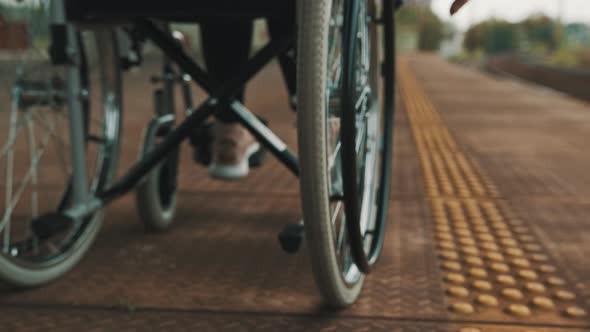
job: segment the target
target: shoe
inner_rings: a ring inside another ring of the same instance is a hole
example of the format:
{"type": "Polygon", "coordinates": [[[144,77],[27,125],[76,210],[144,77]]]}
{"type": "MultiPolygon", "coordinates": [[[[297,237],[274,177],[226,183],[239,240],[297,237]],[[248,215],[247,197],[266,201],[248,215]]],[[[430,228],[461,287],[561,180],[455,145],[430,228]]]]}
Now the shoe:
{"type": "Polygon", "coordinates": [[[241,125],[237,123],[226,123],[216,122],[213,126],[213,141],[211,154],[211,162],[208,169],[210,176],[221,179],[230,180],[236,180],[247,176],[250,168],[251,158],[261,151],[261,146],[251,134],[241,125]]]}

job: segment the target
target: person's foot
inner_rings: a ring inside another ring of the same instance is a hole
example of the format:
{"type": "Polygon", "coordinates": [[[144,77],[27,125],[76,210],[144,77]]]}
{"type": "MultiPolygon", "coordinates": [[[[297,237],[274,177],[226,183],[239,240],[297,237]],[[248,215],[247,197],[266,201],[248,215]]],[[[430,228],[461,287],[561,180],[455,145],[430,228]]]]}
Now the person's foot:
{"type": "Polygon", "coordinates": [[[237,123],[226,123],[216,122],[213,127],[213,139],[211,164],[209,166],[209,173],[212,177],[229,180],[239,179],[249,174],[250,158],[260,150],[260,145],[256,140],[244,127],[237,123]]]}

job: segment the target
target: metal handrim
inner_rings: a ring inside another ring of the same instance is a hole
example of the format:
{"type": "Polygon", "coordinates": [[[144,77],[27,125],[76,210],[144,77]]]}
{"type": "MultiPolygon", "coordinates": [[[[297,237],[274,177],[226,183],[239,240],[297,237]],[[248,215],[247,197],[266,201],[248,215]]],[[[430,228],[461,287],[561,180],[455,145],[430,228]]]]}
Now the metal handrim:
{"type": "MultiPolygon", "coordinates": [[[[327,123],[328,151],[329,151],[328,168],[330,173],[331,217],[334,233],[336,253],[341,269],[341,276],[347,285],[352,286],[358,281],[362,274],[354,260],[347,226],[346,205],[344,197],[343,178],[341,127],[343,114],[342,105],[343,74],[342,69],[344,53],[342,49],[343,43],[344,5],[351,5],[352,2],[336,0],[333,4],[329,36],[327,123]]],[[[363,186],[359,201],[363,203],[359,220],[361,229],[365,232],[374,226],[375,208],[375,199],[377,187],[375,183],[379,178],[378,169],[379,152],[378,107],[377,99],[378,87],[373,85],[377,81],[372,77],[376,72],[372,67],[369,33],[376,33],[368,28],[369,14],[366,10],[366,3],[361,0],[358,14],[359,28],[357,36],[356,52],[360,54],[355,65],[356,75],[355,92],[362,97],[362,109],[357,119],[357,125],[360,129],[354,142],[362,164],[360,170],[363,186]]],[[[367,249],[371,242],[367,241],[367,249]]]]}

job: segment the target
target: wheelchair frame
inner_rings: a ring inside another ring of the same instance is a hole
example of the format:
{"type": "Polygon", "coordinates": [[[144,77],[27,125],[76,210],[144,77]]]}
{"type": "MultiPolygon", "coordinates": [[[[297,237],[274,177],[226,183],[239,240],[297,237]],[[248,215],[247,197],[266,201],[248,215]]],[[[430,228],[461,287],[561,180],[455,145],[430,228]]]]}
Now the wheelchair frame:
{"type": "MultiPolygon", "coordinates": [[[[117,198],[129,192],[159,163],[163,161],[182,141],[188,138],[194,128],[204,123],[214,113],[218,103],[227,103],[244,127],[248,129],[259,141],[268,150],[295,175],[299,176],[299,163],[297,158],[289,149],[285,143],[240,102],[233,98],[236,92],[275,57],[279,57],[280,62],[285,61],[284,54],[295,47],[295,32],[275,38],[260,50],[230,79],[225,82],[217,82],[189,56],[171,35],[159,27],[154,20],[146,18],[137,18],[131,22],[186,74],[209,94],[208,98],[197,107],[152,150],[136,163],[110,187],[94,196],[89,196],[87,178],[84,164],[86,156],[84,142],[83,121],[79,91],[80,82],[75,73],[79,58],[74,24],[67,20],[65,0],[51,0],[52,39],[54,43],[52,58],[58,64],[69,66],[68,77],[71,83],[67,94],[72,140],[71,152],[73,167],[73,177],[71,184],[74,206],[63,213],[74,220],[80,220],[101,209],[117,198]]],[[[346,223],[350,233],[354,261],[362,272],[369,273],[371,265],[378,259],[382,246],[382,240],[374,244],[368,258],[364,251],[359,224],[346,223]]],[[[395,52],[394,43],[385,43],[385,59],[382,69],[385,91],[393,91],[395,74],[395,52]]],[[[385,39],[394,40],[394,9],[399,5],[392,0],[384,0],[380,19],[377,23],[384,25],[385,39]]],[[[385,93],[384,108],[393,111],[394,103],[393,93],[385,93]]],[[[294,78],[285,75],[287,86],[291,93],[295,87],[294,78]]],[[[391,168],[391,160],[383,160],[385,167],[391,168]]],[[[386,123],[386,130],[391,131],[394,123],[386,123]]],[[[378,226],[383,231],[385,222],[378,226]]]]}

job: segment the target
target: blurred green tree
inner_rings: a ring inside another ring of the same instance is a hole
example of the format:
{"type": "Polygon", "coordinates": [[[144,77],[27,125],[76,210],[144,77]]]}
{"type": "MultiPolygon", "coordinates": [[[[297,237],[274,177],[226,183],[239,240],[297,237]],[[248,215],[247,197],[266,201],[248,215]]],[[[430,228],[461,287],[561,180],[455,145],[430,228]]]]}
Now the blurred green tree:
{"type": "Polygon", "coordinates": [[[494,21],[489,32],[489,38],[486,44],[486,50],[491,54],[496,54],[500,53],[513,52],[517,50],[519,45],[518,40],[518,29],[515,25],[505,21],[494,21]]]}
{"type": "Polygon", "coordinates": [[[427,51],[438,51],[444,36],[444,25],[440,18],[436,15],[428,7],[428,10],[423,10],[423,12],[418,25],[419,42],[418,46],[420,50],[427,51]]]}
{"type": "Polygon", "coordinates": [[[488,36],[488,22],[483,22],[473,26],[466,32],[464,40],[464,48],[470,52],[474,52],[478,50],[485,50],[487,40],[488,36]]]}
{"type": "Polygon", "coordinates": [[[544,15],[533,15],[521,22],[519,25],[527,41],[533,49],[544,49],[549,52],[554,52],[560,47],[564,36],[563,26],[549,17],[544,15]]]}
{"type": "Polygon", "coordinates": [[[417,49],[425,51],[438,51],[443,40],[445,31],[445,26],[442,20],[428,7],[424,6],[409,5],[401,7],[397,15],[396,23],[401,31],[413,31],[417,36],[417,49]]]}
{"type": "Polygon", "coordinates": [[[464,41],[464,47],[470,52],[475,52],[479,50],[482,50],[489,54],[496,54],[517,51],[519,46],[519,37],[518,26],[503,20],[488,20],[473,26],[466,33],[464,41]]]}

